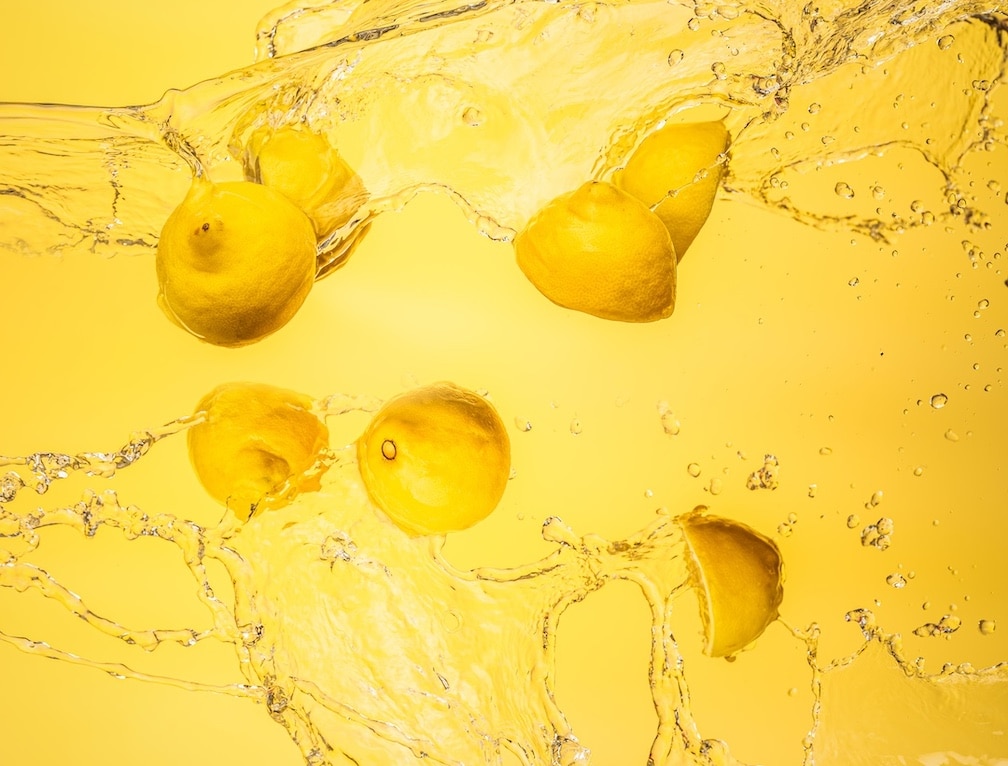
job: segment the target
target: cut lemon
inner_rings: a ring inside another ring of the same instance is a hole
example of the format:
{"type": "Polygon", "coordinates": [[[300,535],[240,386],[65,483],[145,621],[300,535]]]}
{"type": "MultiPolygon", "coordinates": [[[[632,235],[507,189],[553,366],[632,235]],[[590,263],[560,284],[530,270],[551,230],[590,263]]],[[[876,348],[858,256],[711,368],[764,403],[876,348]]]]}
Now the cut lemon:
{"type": "Polygon", "coordinates": [[[399,527],[413,535],[440,534],[467,528],[489,515],[497,505],[504,491],[510,471],[510,442],[503,423],[493,406],[482,396],[451,383],[442,382],[412,390],[389,401],[375,416],[357,443],[357,455],[363,481],[370,497],[399,527]]]}
{"type": "Polygon", "coordinates": [[[300,209],[279,193],[259,184],[244,182],[215,183],[197,177],[181,204],[174,210],[163,227],[157,247],[156,268],[160,288],[159,303],[171,320],[208,342],[223,346],[238,346],[257,341],[288,323],[303,303],[314,282],[316,266],[316,242],[311,222],[300,209]]]}
{"type": "Polygon", "coordinates": [[[734,655],[756,640],[778,616],[778,610],[783,598],[783,565],[780,551],[773,541],[739,522],[707,515],[699,509],[678,519],[684,531],[689,555],[688,565],[691,585],[698,591],[706,644],[704,650],[709,656],[721,657],[734,655]]]}
{"type": "Polygon", "coordinates": [[[517,262],[522,271],[541,293],[559,305],[603,318],[631,322],[648,322],[669,316],[674,311],[676,287],[676,260],[670,237],[661,220],[640,201],[609,183],[593,181],[553,200],[541,209],[514,241],[517,262]]]}
{"type": "Polygon", "coordinates": [[[616,185],[644,203],[654,211],[669,230],[677,256],[680,260],[709,216],[723,173],[722,156],[730,145],[730,136],[722,121],[669,124],[645,138],[624,167],[614,178],[616,185]]]}
{"type": "Polygon", "coordinates": [[[312,399],[296,392],[263,384],[231,383],[217,387],[199,402],[195,411],[204,413],[204,421],[189,429],[187,436],[190,459],[199,480],[210,495],[228,507],[242,520],[249,518],[268,500],[269,507],[280,507],[300,491],[317,490],[321,473],[316,464],[329,439],[327,426],[312,412],[312,399]]]}

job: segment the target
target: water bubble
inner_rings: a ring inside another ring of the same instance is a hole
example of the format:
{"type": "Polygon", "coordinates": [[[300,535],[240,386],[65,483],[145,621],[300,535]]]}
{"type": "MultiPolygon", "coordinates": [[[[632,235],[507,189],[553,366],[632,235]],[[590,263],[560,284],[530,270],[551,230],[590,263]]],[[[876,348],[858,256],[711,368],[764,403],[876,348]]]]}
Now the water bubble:
{"type": "Polygon", "coordinates": [[[583,429],[582,424],[579,418],[573,418],[570,424],[570,431],[572,435],[577,435],[581,434],[583,429]]]}
{"type": "Polygon", "coordinates": [[[935,409],[941,409],[948,403],[948,398],[946,394],[942,393],[938,393],[931,396],[930,403],[931,407],[935,409]]]}
{"type": "Polygon", "coordinates": [[[462,118],[463,122],[472,127],[480,126],[483,116],[480,110],[474,107],[469,107],[463,111],[462,118]]]}
{"type": "Polygon", "coordinates": [[[917,477],[921,476],[924,472],[924,467],[922,466],[916,466],[913,470],[913,475],[917,477]]]}
{"type": "Polygon", "coordinates": [[[818,113],[821,109],[821,104],[814,102],[809,105],[808,109],[808,113],[813,115],[818,113]]]}
{"type": "Polygon", "coordinates": [[[684,51],[680,49],[674,49],[669,53],[667,61],[669,66],[674,66],[681,62],[684,58],[684,51]]]}
{"type": "Polygon", "coordinates": [[[700,27],[700,23],[699,19],[694,17],[690,19],[687,23],[688,28],[692,31],[697,31],[700,27]]]}
{"type": "Polygon", "coordinates": [[[948,429],[944,435],[945,439],[951,442],[957,442],[960,438],[958,434],[952,429],[948,429]]]}
{"type": "Polygon", "coordinates": [[[711,70],[712,72],[718,80],[723,80],[727,79],[726,70],[725,65],[721,62],[714,62],[711,66],[711,70]]]}
{"type": "Polygon", "coordinates": [[[671,410],[669,406],[668,402],[663,401],[658,403],[658,410],[663,430],[667,435],[676,436],[680,433],[681,424],[679,420],[671,410]]]}
{"type": "Polygon", "coordinates": [[[988,308],[990,304],[989,300],[985,298],[980,300],[977,305],[979,310],[984,310],[988,308]]]}
{"type": "Polygon", "coordinates": [[[808,497],[813,499],[816,495],[817,491],[817,484],[810,484],[808,488],[808,497]]]}
{"type": "Polygon", "coordinates": [[[886,550],[891,544],[891,539],[894,529],[894,523],[892,519],[885,517],[881,517],[878,521],[865,527],[862,531],[861,538],[861,544],[865,547],[873,547],[879,550],[886,550]]]}
{"type": "Polygon", "coordinates": [[[996,629],[996,622],[992,619],[981,619],[978,624],[978,628],[981,634],[986,635],[992,635],[996,629]]]}
{"type": "Polygon", "coordinates": [[[941,36],[939,39],[938,37],[937,44],[940,50],[946,50],[950,48],[955,41],[954,35],[949,34],[941,36]]]}
{"type": "Polygon", "coordinates": [[[854,190],[845,182],[838,182],[835,186],[834,191],[836,195],[846,199],[853,199],[854,195],[854,190]]]}
{"type": "Polygon", "coordinates": [[[689,475],[695,478],[699,476],[701,472],[701,468],[699,464],[695,462],[690,462],[687,467],[687,471],[689,475]]]}
{"type": "Polygon", "coordinates": [[[848,528],[853,529],[857,527],[860,523],[860,519],[858,515],[854,514],[850,514],[846,520],[846,524],[848,528]]]}
{"type": "Polygon", "coordinates": [[[766,489],[775,490],[779,485],[779,462],[775,456],[767,453],[764,457],[764,463],[762,467],[755,471],[748,477],[746,485],[749,490],[766,489]]]}
{"type": "Polygon", "coordinates": [[[856,287],[859,283],[859,278],[857,277],[853,277],[848,281],[848,285],[852,287],[856,287]]]}
{"type": "Polygon", "coordinates": [[[516,416],[514,419],[514,423],[516,427],[520,431],[524,432],[528,432],[532,430],[532,424],[530,420],[524,417],[516,416]]]}
{"type": "Polygon", "coordinates": [[[832,448],[828,447],[829,446],[824,446],[819,449],[819,454],[822,456],[828,456],[832,454],[832,448]]]}
{"type": "Polygon", "coordinates": [[[882,502],[883,496],[883,490],[876,490],[872,495],[869,500],[866,504],[866,508],[870,509],[878,506],[882,502]]]}
{"type": "Polygon", "coordinates": [[[723,482],[718,478],[712,478],[709,483],[708,490],[712,495],[718,495],[722,492],[723,488],[723,482]]]}
{"type": "Polygon", "coordinates": [[[933,637],[942,636],[949,637],[961,627],[961,620],[957,617],[946,614],[936,623],[926,623],[913,631],[914,635],[921,637],[933,637]]]}

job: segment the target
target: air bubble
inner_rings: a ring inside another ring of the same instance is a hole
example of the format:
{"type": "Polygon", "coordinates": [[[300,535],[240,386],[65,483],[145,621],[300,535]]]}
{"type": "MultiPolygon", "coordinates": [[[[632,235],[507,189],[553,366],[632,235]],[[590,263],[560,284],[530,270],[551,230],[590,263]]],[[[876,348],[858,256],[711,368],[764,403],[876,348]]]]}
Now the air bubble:
{"type": "Polygon", "coordinates": [[[514,423],[516,427],[519,431],[526,432],[530,432],[532,429],[532,423],[526,418],[519,416],[514,417],[514,423]]]}
{"type": "Polygon", "coordinates": [[[990,635],[994,633],[996,629],[996,622],[992,619],[981,619],[978,624],[979,632],[983,635],[990,635]]]}
{"type": "Polygon", "coordinates": [[[944,35],[937,39],[937,43],[938,47],[942,50],[946,50],[950,48],[955,41],[954,35],[949,34],[948,35],[944,35]]]}
{"type": "Polygon", "coordinates": [[[891,544],[891,539],[894,529],[894,523],[891,518],[881,517],[873,524],[868,525],[862,530],[861,539],[862,546],[867,547],[873,547],[879,550],[886,550],[891,544]]]}
{"type": "Polygon", "coordinates": [[[916,478],[917,477],[921,476],[924,472],[924,467],[922,466],[916,466],[913,470],[913,474],[916,478]]]}
{"type": "Polygon", "coordinates": [[[957,442],[960,437],[953,429],[949,429],[945,432],[944,437],[945,439],[951,442],[957,442]]]}
{"type": "Polygon", "coordinates": [[[718,495],[722,492],[723,488],[723,482],[718,478],[712,478],[709,483],[708,490],[712,495],[718,495]]]}
{"type": "Polygon", "coordinates": [[[931,396],[930,403],[931,407],[935,409],[941,409],[948,403],[948,398],[946,394],[942,393],[938,393],[931,396]]]}
{"type": "Polygon", "coordinates": [[[853,199],[854,195],[854,191],[850,185],[845,182],[838,182],[835,186],[834,191],[836,195],[846,199],[853,199]]]}
{"type": "Polygon", "coordinates": [[[749,490],[766,489],[775,490],[779,485],[779,462],[775,456],[771,454],[765,454],[763,466],[754,472],[748,477],[746,485],[749,490]]]}
{"type": "Polygon", "coordinates": [[[819,449],[819,454],[822,456],[828,456],[832,454],[832,448],[828,447],[829,446],[824,446],[819,449]]]}
{"type": "Polygon", "coordinates": [[[468,125],[472,127],[479,126],[482,122],[483,116],[480,110],[474,107],[469,107],[462,113],[462,120],[468,125]]]}
{"type": "Polygon", "coordinates": [[[695,478],[699,476],[701,472],[701,468],[699,464],[695,462],[691,462],[687,467],[687,471],[689,475],[695,478]]]}
{"type": "Polygon", "coordinates": [[[848,285],[851,287],[856,287],[859,283],[859,278],[857,277],[853,277],[848,281],[848,285]]]}
{"type": "Polygon", "coordinates": [[[674,66],[681,62],[684,58],[684,51],[680,49],[674,49],[669,53],[667,61],[669,66],[674,66]]]}
{"type": "Polygon", "coordinates": [[[570,430],[571,434],[576,436],[581,434],[583,429],[580,419],[574,417],[570,424],[570,430]]]}
{"type": "Polygon", "coordinates": [[[818,113],[821,109],[821,104],[814,102],[809,105],[808,109],[808,113],[813,115],[818,113]]]}
{"type": "Polygon", "coordinates": [[[907,585],[907,581],[900,573],[892,573],[886,577],[886,583],[896,589],[902,589],[907,585]]]}
{"type": "Polygon", "coordinates": [[[663,430],[667,435],[676,436],[680,433],[681,423],[670,408],[668,402],[663,401],[658,403],[658,410],[663,430]]]}
{"type": "Polygon", "coordinates": [[[860,523],[860,519],[859,516],[855,514],[852,514],[847,517],[846,524],[848,528],[853,529],[857,527],[860,523]]]}
{"type": "Polygon", "coordinates": [[[871,190],[872,195],[875,200],[883,200],[886,193],[884,187],[878,185],[874,185],[871,190]]]}
{"type": "Polygon", "coordinates": [[[815,498],[817,491],[817,484],[810,484],[808,487],[808,498],[815,498]]]}

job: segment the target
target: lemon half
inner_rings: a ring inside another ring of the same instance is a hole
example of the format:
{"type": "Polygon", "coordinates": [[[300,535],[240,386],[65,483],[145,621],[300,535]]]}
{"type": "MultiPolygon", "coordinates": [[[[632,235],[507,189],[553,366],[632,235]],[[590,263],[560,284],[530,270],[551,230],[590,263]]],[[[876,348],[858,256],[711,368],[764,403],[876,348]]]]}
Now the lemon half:
{"type": "Polygon", "coordinates": [[[493,406],[482,396],[449,382],[442,382],[409,391],[387,402],[375,416],[357,443],[357,455],[362,478],[370,497],[400,528],[413,535],[442,534],[467,528],[489,515],[501,500],[510,472],[510,442],[504,425],[493,406]]]}
{"type": "Polygon", "coordinates": [[[603,318],[631,322],[647,322],[670,316],[674,309],[676,290],[676,259],[671,239],[662,221],[641,202],[609,183],[591,181],[545,205],[514,240],[517,263],[529,280],[548,298],[559,305],[603,318]]]}
{"type": "Polygon", "coordinates": [[[680,260],[709,216],[724,170],[722,156],[730,144],[730,136],[722,121],[710,121],[667,125],[645,138],[622,170],[615,174],[614,181],[618,186],[653,209],[669,230],[677,256],[680,260]]]}
{"type": "Polygon", "coordinates": [[[690,582],[698,591],[706,644],[704,650],[706,654],[716,657],[732,656],[754,642],[779,615],[778,610],[783,598],[783,564],[780,552],[773,541],[739,522],[707,515],[699,509],[676,520],[683,526],[689,554],[688,562],[690,582]]]}
{"type": "Polygon", "coordinates": [[[181,204],[171,213],[162,230],[157,248],[156,269],[160,288],[159,303],[171,320],[208,342],[223,346],[238,346],[257,341],[288,323],[303,303],[314,282],[316,266],[316,246],[313,226],[305,214],[280,193],[258,184],[247,182],[214,183],[197,177],[181,204]]]}
{"type": "Polygon", "coordinates": [[[241,519],[251,518],[266,497],[270,507],[280,507],[298,492],[318,489],[321,470],[313,470],[329,439],[327,426],[312,411],[313,401],[303,394],[263,384],[247,383],[229,383],[217,387],[199,402],[195,411],[205,413],[204,421],[189,429],[187,437],[190,460],[199,480],[210,495],[228,507],[241,519]]]}

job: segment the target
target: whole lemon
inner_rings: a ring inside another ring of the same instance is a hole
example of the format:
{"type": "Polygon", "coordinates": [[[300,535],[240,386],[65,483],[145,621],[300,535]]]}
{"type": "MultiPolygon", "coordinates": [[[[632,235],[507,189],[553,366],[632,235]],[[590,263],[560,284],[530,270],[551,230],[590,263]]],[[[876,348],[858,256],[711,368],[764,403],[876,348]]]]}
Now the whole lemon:
{"type": "Polygon", "coordinates": [[[302,305],[314,282],[316,266],[316,246],[313,225],[304,213],[280,193],[258,184],[243,181],[216,184],[198,177],[182,202],[168,218],[162,230],[157,248],[156,267],[160,289],[159,302],[166,314],[179,325],[208,342],[223,346],[238,346],[257,341],[286,324],[302,305]]]}
{"type": "Polygon", "coordinates": [[[199,402],[195,412],[204,414],[204,420],[188,430],[187,439],[190,460],[198,478],[208,493],[243,519],[252,516],[266,497],[271,507],[279,507],[299,491],[318,489],[320,472],[311,470],[329,441],[328,428],[312,411],[312,399],[299,393],[264,384],[248,383],[228,383],[215,388],[199,402]]]}
{"type": "Polygon", "coordinates": [[[540,292],[559,305],[608,319],[632,322],[652,321],[669,316],[674,310],[676,290],[676,259],[669,233],[659,218],[637,199],[609,183],[592,181],[567,194],[561,195],[543,207],[513,241],[519,267],[540,292]]]}
{"type": "Polygon", "coordinates": [[[360,177],[346,162],[325,136],[306,129],[287,126],[273,131],[264,127],[253,134],[245,154],[245,173],[248,180],[263,184],[283,194],[305,212],[312,221],[318,239],[322,239],[349,221],[369,196],[360,177]]]}
{"type": "Polygon", "coordinates": [[[357,457],[363,481],[370,497],[399,527],[413,535],[440,534],[469,527],[489,515],[497,505],[504,491],[510,472],[510,443],[504,426],[494,407],[482,396],[449,382],[441,382],[407,392],[387,402],[375,416],[357,443],[357,457]]]}
{"type": "Polygon", "coordinates": [[[709,216],[724,170],[722,156],[731,143],[729,133],[721,120],[667,125],[645,138],[621,171],[615,174],[614,183],[653,209],[669,230],[677,256],[680,260],[709,216]]]}

